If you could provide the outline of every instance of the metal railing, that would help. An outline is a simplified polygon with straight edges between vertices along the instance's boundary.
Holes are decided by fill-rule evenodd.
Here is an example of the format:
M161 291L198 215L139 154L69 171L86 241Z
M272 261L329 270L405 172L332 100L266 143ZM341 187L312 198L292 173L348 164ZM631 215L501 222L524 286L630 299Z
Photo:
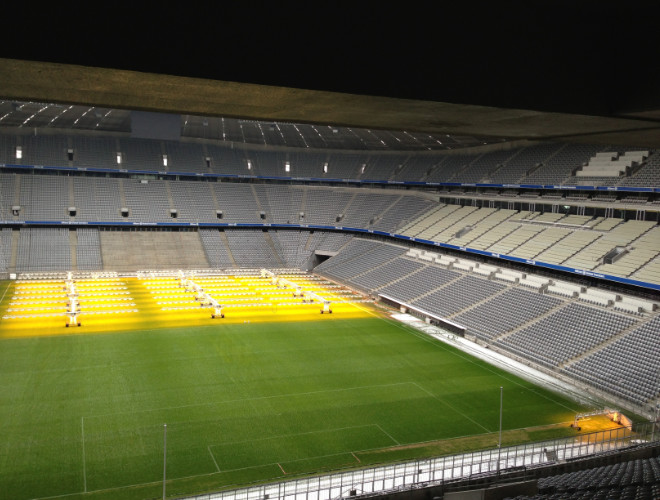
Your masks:
M193 500L328 500L355 496L379 494L400 490L418 488L465 480L476 477L493 477L508 471L547 466L558 462L582 458L625 449L644 443L660 440L660 432L654 430L651 422L634 426L583 434L578 436L446 456L353 470L260 485L189 497Z

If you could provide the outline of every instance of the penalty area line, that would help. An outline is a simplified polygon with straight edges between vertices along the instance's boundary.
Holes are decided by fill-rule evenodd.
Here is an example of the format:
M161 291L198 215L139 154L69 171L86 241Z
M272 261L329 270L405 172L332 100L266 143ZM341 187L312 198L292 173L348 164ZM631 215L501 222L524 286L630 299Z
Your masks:
M213 453L211 449L211 448L210 444L207 448L215 465L217 472L221 472Z
M494 432L492 431L480 423L464 413L443 399L434 394L421 386L417 382L412 382L413 386L414 385L434 399L438 401L442 404L448 407L452 410L483 429L488 433Z
M92 490L84 492L75 492L58 495L34 498L33 500L53 500L77 497L83 493L103 494L112 492L151 486L162 484L162 480L158 481L150 481L142 483L137 483L102 489ZM362 463L355 454L375 451L385 449L382 447L377 447L351 451L347 451L330 454L304 458L290 461L286 463L295 463L305 461L311 458L315 459L335 457L343 455L351 455L360 463ZM167 481L187 480L199 478L208 478L224 471L204 473L172 478ZM283 469L279 463L267 463L263 464L258 464L250 466L226 470L223 472L234 472L243 471L259 467L279 465L280 469ZM368 424L372 426L378 424Z
M282 462L276 462L260 463L238 468L233 468L225 469L221 472L234 472L252 469L254 468L272 466L276 465L281 469L284 474L289 474L283 468L282 463L293 464L315 459L325 459L333 457L346 456L351 456L358 463L362 463L355 453L361 453L391 448L391 445L355 450L346 450L328 454L311 456L294 459L286 459ZM297 436L313 434L332 431L364 428L371 427L376 429L383 435L393 442L397 446L403 444L397 440L377 423L360 426L353 426L334 429L314 431L295 434L289 434L276 436L276 438L289 438ZM222 446L227 444L236 445L271 439L272 438L263 438L263 439L208 445L209 452L214 456L212 449L217 446Z
M396 444L397 446L401 444L400 442L393 437L378 424L376 423L377 424L372 424L376 427L384 434Z

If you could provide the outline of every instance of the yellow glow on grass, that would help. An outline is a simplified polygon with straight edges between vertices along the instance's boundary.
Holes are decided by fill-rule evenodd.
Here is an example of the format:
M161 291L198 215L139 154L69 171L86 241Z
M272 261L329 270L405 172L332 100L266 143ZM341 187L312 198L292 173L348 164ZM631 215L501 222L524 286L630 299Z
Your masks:
M334 318L361 318L370 314L361 307L341 301L361 298L344 289L344 295L338 295L335 288L326 288L317 282L304 277L298 280L290 277L304 288L332 301L332 314L320 314L323 303L303 304L301 297L294 297L292 289L278 289L266 279L250 276L204 277L195 281L202 285L224 306L225 318L211 318L213 308L200 307L193 294L178 286L176 278L151 278L147 279L129 278L98 280L77 280L76 286L82 311L78 318L82 326L65 326L69 321L64 312L68 303L63 283L16 282L10 284L0 307L1 316L32 316L0 319L0 338L11 338L117 332L175 327L204 326L252 322L330 321ZM39 305L39 300L52 302Z
M589 417L581 419L577 422L582 434L586 434L596 432L603 432L621 429L623 426L613 421L606 415L594 415Z

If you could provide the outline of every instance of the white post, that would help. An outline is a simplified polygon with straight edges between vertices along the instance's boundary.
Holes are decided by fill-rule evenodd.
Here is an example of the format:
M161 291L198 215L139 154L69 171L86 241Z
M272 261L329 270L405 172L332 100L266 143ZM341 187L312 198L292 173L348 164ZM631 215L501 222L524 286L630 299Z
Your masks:
M166 496L166 463L167 447L166 442L167 430L167 426L168 425L164 424L164 429L163 440L164 444L163 467L163 500L165 500Z
M503 388L501 385L500 390L500 402L499 435L498 445L497 468L497 473L499 477L500 470L501 449L502 439L502 419L503 397Z
M501 448L502 440L502 422L503 400L503 388L501 385L500 390L500 407L499 428L499 439L498 448Z

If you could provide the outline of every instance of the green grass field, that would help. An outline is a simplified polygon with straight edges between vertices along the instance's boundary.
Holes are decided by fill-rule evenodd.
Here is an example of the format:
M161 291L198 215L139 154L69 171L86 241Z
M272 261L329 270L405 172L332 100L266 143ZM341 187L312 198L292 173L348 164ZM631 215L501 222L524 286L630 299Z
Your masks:
M586 410L574 402L515 377L396 322L374 316L347 320L337 315L319 321L230 323L218 322L205 326L147 329L127 332L0 339L0 499L13 500L52 497L67 499L118 499L159 498L162 494L164 427L167 423L167 492L171 496L183 495L337 469L458 451L445 447L451 438L475 436L472 441L458 441L461 447L493 448L498 440L500 386L504 387L504 416L505 442L573 433L567 426L576 412Z
M0 481L2 498L13 499L68 495L82 499L82 492L99 492L98 498L157 498L162 477L164 424L167 423L168 490L173 494L212 488L382 461L382 452L392 461L402 449L401 458L409 458L403 445L497 432L499 423L499 386L505 389L504 429L515 429L570 421L579 406L406 328L380 319L336 320L329 322L234 324L125 333L2 340L0 354L2 447Z

